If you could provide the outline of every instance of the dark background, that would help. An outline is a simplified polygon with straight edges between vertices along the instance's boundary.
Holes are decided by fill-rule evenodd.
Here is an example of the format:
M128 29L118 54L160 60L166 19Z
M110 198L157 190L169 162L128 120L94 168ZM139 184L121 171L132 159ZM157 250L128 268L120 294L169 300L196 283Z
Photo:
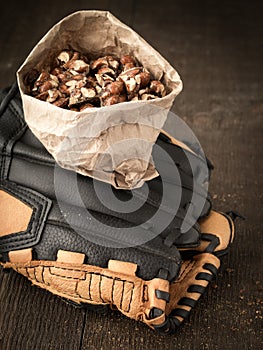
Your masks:
M263 116L262 81L262 44L263 32L262 23L263 1L206 1L202 0L122 1L115 0L95 1L49 1L10 1L1 2L0 19L0 87L5 87L14 81L16 71L34 46L51 26L68 14L81 9L107 9L149 41L179 71L184 83L184 90L176 100L173 111L186 121L198 137L205 151L215 165L211 186L215 207L220 210L236 209L248 218L245 222L238 221L236 227L236 239L229 254L224 258L217 280L213 283L192 313L190 320L173 336L162 337L142 324L126 318L117 312L101 315L73 308L47 292L31 286L27 280L14 272L7 274L0 270L0 349L7 350L42 349L172 349L262 349L262 156Z

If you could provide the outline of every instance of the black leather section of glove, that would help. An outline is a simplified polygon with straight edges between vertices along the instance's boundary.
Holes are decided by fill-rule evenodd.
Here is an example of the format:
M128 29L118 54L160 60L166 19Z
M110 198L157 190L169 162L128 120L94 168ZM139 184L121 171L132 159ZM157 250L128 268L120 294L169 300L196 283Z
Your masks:
M13 234L6 235L0 238L0 253L7 252L18 247L22 249L34 246L40 241L41 237L45 224L49 212L52 204L51 200L39 193L31 189L20 186L12 182L2 180L0 183L0 190L4 191L14 197L23 202L34 210L29 224L27 230L23 231ZM17 215L14 211L13 216Z
M121 260L129 262L134 262L138 264L138 269L136 274L140 277L148 280L157 276L160 268L165 269L169 271L168 279L172 280L177 276L180 265L180 257L176 248L176 247L169 248L163 245L162 239L158 237L144 245L136 247L116 248L99 245L89 241L75 232L70 228L54 222L46 224L45 233L41 241L34 249L37 259L50 260L56 260L57 249L79 252L86 254L86 258L85 263L102 267L107 267L109 259Z

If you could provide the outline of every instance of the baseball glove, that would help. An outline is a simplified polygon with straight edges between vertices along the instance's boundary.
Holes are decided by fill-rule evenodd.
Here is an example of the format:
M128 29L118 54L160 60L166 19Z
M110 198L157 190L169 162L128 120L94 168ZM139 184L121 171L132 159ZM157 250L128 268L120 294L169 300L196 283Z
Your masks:
M0 259L3 268L12 268L27 277L33 284L43 288L79 306L101 309L109 307L117 309L127 316L143 322L162 333L173 333L187 316L218 270L220 263L218 257L226 252L233 239L234 229L232 216L212 210L211 197L207 191L212 165L208 160L200 155L198 149L193 149L162 131L153 149L153 159L160 176L150 181L141 188L133 191L117 190L103 183L58 167L51 156L28 128L24 119L22 107L16 84L10 89L1 90L0 95Z

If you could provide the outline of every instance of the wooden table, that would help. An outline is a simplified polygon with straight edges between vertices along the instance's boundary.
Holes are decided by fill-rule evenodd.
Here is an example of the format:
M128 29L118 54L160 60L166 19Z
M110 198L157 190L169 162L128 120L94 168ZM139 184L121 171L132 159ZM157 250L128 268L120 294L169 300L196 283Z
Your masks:
M186 121L198 137L205 151L215 165L211 186L215 207L220 210L236 209L248 218L245 222L238 221L236 227L236 239L229 254L223 259L222 266L217 278L192 313L190 320L186 322L176 335L165 337L159 335L146 327L115 312L103 315L75 309L49 293L31 285L26 279L14 272L5 273L0 269L0 349L6 350L47 349L163 349L218 349L222 350L261 349L262 333L262 186L263 129L262 70L262 18L263 6L261 1L193 1L164 0L159 2L147 0L136 1L104 0L94 2L89 0L61 1L18 1L10 0L1 4L0 19L0 88L14 82L16 70L37 42L51 26L66 15L80 9L107 9L136 30L169 60L181 74L184 84L184 90L176 100L173 111Z

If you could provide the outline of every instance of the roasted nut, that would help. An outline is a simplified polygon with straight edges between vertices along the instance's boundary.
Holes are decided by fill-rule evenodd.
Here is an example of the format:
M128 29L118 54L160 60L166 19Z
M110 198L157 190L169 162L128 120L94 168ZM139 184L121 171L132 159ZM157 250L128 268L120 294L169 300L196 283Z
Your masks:
M59 81L59 82L64 83L65 83L70 80L72 79L72 74L66 71L64 72L63 72L57 75L57 77Z
M70 91L69 106L80 104L90 99L92 99L96 97L96 92L94 88L88 88L82 87L81 89L75 88L74 88Z
M58 79L55 75L51 74L50 75L50 79L53 80L57 85L59 83Z
M124 87L124 83L121 81L115 81L106 85L104 89L103 88L100 94L100 95L102 99L105 99L111 96L115 95L119 95L124 94L125 91Z
M79 108L78 108L76 106L68 108L72 111L79 112Z
M58 56L57 58L60 64L61 63L66 63L71 59L72 55L69 51L62 51Z
M136 94L135 96L130 99L130 101L138 101L139 100L139 96Z
M123 81L126 87L126 89L128 93L132 93L138 91L140 87L140 84L138 84L135 78L140 72L142 68L138 67L136 67L127 70L121 73L118 78L119 81Z
M158 98L158 96L152 94L148 94L144 93L146 94L141 95L141 100L150 100Z
M38 70L34 69L33 69L26 75L25 80L25 85L29 87L30 89L32 86L35 82L39 76L39 74Z
M81 88L85 86L87 82L87 78L85 77L84 76L82 80L78 80L76 84L76 88Z
M139 86L136 82L135 78L131 78L126 81L125 82L126 88L128 93L130 93L134 92L138 90Z
M111 96L103 100L102 103L103 106L107 106L120 103L126 101L126 96L124 95L115 95Z
M46 71L45 71L41 72L41 73L37 79L34 85L34 88L36 88L40 86L45 82L50 79L50 74Z
M96 60L94 60L91 64L91 69L93 70L97 70L101 68L105 68L110 67L114 69L115 71L117 70L119 66L119 62L111 56L103 56L105 57L101 57Z
M34 97L38 99L40 100L45 101L46 101L46 100L48 96L48 92L46 91L44 92L39 94Z
M124 83L121 81L115 81L106 85L105 90L109 92L112 95L119 95L123 93L124 91Z
M103 73L99 74L95 74L95 76L99 85L102 87L106 86L105 85L114 81L114 78L106 73ZM103 67L102 69L104 69ZM108 69L107 67L106 69Z
M139 90L138 95L141 96L141 95L149 93L149 89L147 88L145 89L143 89Z
M118 69L119 65L119 63L117 59L115 59L111 56L107 56L108 61L109 65L109 67L111 67L116 71Z
M72 60L74 60L83 59L83 58L79 52L75 51L74 50L73 55L71 59Z
M37 94L38 93L42 93L54 88L58 87L58 78L53 75L45 71L43 71L35 82L32 92Z
M134 77L142 71L142 68L140 67L134 67L132 68L127 70L123 72L119 75L119 79L120 78L123 80L125 80L129 78L136 78Z
M136 66L136 61L134 57L130 55L123 55L120 60L121 64L125 67L125 66L129 65L130 69L131 68Z
M102 67L104 68L100 68L98 71L98 74L102 75L106 74L111 76L115 76L115 74L114 70L108 67Z
M71 80L66 81L65 84L70 90L76 87L76 88L80 88L85 86L87 82L87 78L85 76L81 76L82 79L80 80L74 78L76 77L72 77Z
M58 99L60 96L61 98L61 95L59 91L60 90L54 89L50 89L52 90L48 90L48 96L46 100L46 101L51 103Z
M135 79L137 83L140 87L140 88L144 88L149 84L150 80L150 73L146 71L142 71L144 72L141 72L135 76Z
M101 99L104 100L107 98L111 97L112 95L109 91L101 89L100 96Z
M75 80L79 81L85 79L87 82L87 77L84 75L86 74L75 72L75 70L72 78Z
M151 92L159 96L160 97L164 97L166 95L166 91L164 86L160 81L154 80L152 82L151 80L150 88L150 92Z
M38 89L40 93L45 92L52 89L57 87L59 85L53 80L51 79L46 81L38 88L40 89Z
M62 94L69 95L70 95L70 88L65 84L60 84L59 86L59 90Z
M85 103L83 104L79 107L79 108L80 111L84 111L82 110L89 108L95 108L93 107L95 106L90 103Z
M98 69L102 67L107 67L108 65L107 57L106 56L104 57L98 58L98 59L92 62L90 66L92 70L94 70Z
M73 77L78 75L80 73L72 69L69 69L68 71Z
M74 89L76 88L72 89L70 93L69 104L70 108L73 105L79 104L83 102L81 91L78 89Z
M127 100L126 96L124 95L120 95L119 98L119 103L124 102Z
M123 71L125 71L135 67L133 63L127 63L127 64L123 66Z
M96 92L95 89L91 88L87 88L83 87L79 90L81 90L81 93L84 98L90 99L95 97L96 96Z
M63 70L61 67L56 67L52 69L50 73L55 76L57 76L61 74L63 74L64 71Z
M70 80L65 83L65 84L69 89L70 90L74 89L76 87L77 81L73 79Z
M97 80L98 83L101 87L104 86L105 83L103 78L102 75L96 74L95 74L95 76Z
M87 79L87 83L85 84L89 87L94 87L94 89L97 85L97 81L96 78L92 76L88 76Z
M75 71L77 76L78 73L85 72L87 75L89 72L89 65L82 60L74 60L72 59L63 65L63 66L65 69L69 69L72 74L75 75Z
M98 85L95 86L95 87L97 94L100 94L102 90L102 87Z
M60 98L54 102L53 101L53 105L58 106L56 107L60 107L62 108L67 106L69 99L70 98L64 98L62 97Z

